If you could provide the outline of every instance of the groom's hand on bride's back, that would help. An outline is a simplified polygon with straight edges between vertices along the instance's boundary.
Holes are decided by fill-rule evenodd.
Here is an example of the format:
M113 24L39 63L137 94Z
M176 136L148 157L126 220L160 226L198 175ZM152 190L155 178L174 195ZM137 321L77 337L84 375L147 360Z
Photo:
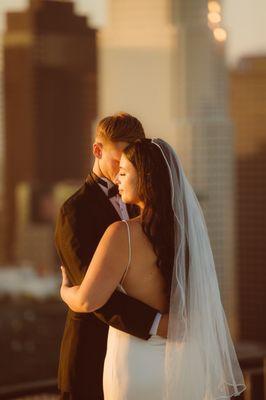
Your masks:
M157 335L158 335L164 338L167 338L168 324L169 318L169 314L162 314L159 325L157 331Z

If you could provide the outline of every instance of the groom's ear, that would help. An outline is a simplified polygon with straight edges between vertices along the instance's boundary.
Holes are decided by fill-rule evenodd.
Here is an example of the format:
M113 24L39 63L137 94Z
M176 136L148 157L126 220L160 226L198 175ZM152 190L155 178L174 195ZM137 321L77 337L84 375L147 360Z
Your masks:
M102 143L96 142L94 142L93 145L93 153L95 157L101 159L102 157L102 150L103 146Z

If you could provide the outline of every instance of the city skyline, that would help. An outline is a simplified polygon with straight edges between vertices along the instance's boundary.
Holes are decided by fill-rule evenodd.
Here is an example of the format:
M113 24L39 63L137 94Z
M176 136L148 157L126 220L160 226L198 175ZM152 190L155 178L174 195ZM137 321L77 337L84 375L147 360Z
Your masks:
M266 37L266 2L263 0L256 0L256 8L250 0L224 0L220 2L222 6L222 24L228 32L228 38L226 46L226 57L228 65L233 65L237 63L240 58L247 55L266 54L266 43L264 38ZM93 27L101 28L105 26L107 21L107 0L76 0L73 2L76 10L79 14L87 15L90 22ZM8 11L21 10L27 6L29 0L1 0L0 9L0 32L3 32L5 28L5 13ZM206 2L206 10L207 8L207 0Z

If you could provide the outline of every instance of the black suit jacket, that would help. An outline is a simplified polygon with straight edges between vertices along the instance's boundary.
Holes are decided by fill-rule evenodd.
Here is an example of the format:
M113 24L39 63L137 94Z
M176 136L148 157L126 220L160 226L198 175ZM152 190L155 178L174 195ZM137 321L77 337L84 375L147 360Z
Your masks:
M61 391L70 393L69 398L77 400L103 400L102 385L102 377L108 330L108 325L143 339L148 339L151 325L158 311L122 293L115 291L109 300L103 307L92 313L75 313L69 309L61 346L59 368L59 387ZM87 269L98 244L104 232L109 225L121 218L111 203L94 179L93 175L89 175L84 185L65 202L61 208L58 218L55 236L57 250L73 284L80 284Z

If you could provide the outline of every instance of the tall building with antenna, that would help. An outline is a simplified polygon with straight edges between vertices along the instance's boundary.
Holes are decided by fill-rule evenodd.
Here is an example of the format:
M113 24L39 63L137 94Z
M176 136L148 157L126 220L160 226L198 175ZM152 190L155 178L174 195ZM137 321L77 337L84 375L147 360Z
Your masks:
M178 42L175 68L178 72L177 87L176 116L176 131L175 138L176 148L186 161L192 182L198 193L203 196L201 200L211 240L223 301L232 330L236 336L238 331L237 304L238 280L235 261L234 173L235 169L234 160L234 135L228 107L228 71L225 64L224 43L227 34L222 27L221 7L218 2L201 0L193 1L175 2L174 19L179 33L177 37Z

